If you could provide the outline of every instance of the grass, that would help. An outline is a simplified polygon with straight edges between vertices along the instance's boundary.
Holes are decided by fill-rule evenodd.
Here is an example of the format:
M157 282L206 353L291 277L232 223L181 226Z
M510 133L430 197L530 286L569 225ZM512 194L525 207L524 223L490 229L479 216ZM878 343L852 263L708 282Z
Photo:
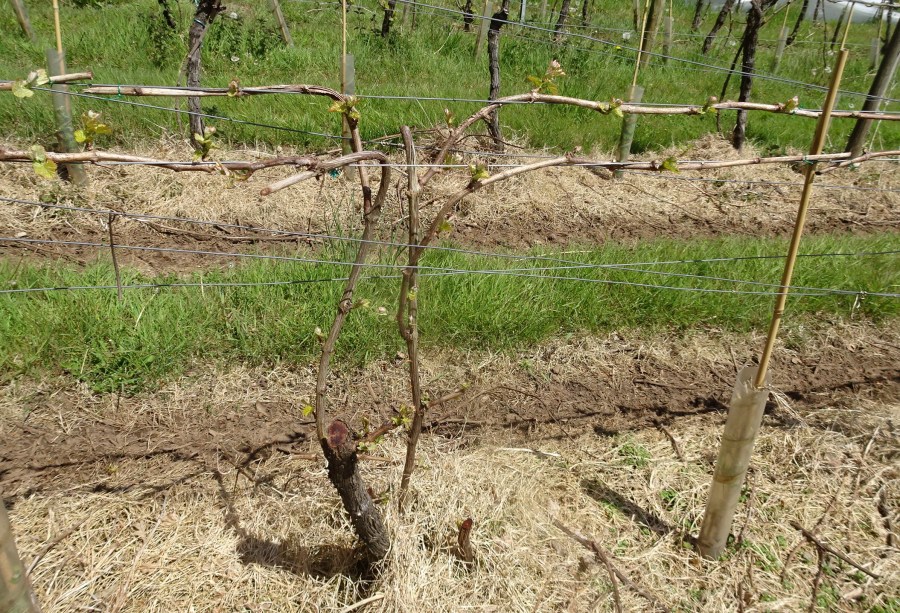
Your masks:
M366 0L351 7L348 50L355 55L357 93L474 98L488 95L487 57L473 58L474 34L462 32L458 19L443 13L420 17L415 31L402 31L398 23L388 40L375 33L383 13L375 0ZM335 6L286 1L283 6L295 40L294 48L285 48L266 3L237 2L227 6L238 18L222 15L211 28L204 47L204 84L223 87L237 77L244 85L305 82L339 87L340 18ZM75 2L62 5L63 34L69 69L93 69L96 82L176 84L186 46L186 34L191 17L190 5L177 3L178 30L167 30L155 0L110 1L106 2ZM634 52L570 37L563 46L550 43L547 33L510 26L504 32L501 48L503 95L527 90L526 76L542 74L551 58L559 59L568 75L561 83L562 94L593 99L624 97L631 82ZM564 148L611 148L618 139L619 121L583 110L519 106L503 111L505 130L532 145ZM205 112L306 131L339 133L338 120L323 101L297 96L204 101ZM654 61L641 78L647 102L700 102L720 93L724 74L681 63ZM362 105L364 138L396 133L402 123L427 127L443 124L445 106L462 118L479 107L473 103L367 100ZM31 5L32 22L42 41L34 46L24 39L10 10L0 11L0 77L19 78L29 70L44 64L44 48L52 44L52 16L48 3ZM141 140L184 131L173 113L96 100L74 99L75 116L88 109L101 111L116 131L115 143L126 146ZM4 133L50 145L54 134L50 100L43 94L22 103L9 95L0 96L0 128ZM825 67L834 61L826 48L809 42L824 40L823 25L807 23L785 56L777 76L826 86ZM642 117L636 135L634 151L687 142L716 128L713 117ZM790 145L806 149L814 130L814 121L761 113L752 115L748 136L773 152ZM324 149L335 142L309 135L213 120L222 137L233 144L262 142ZM853 51L842 83L845 90L866 92L870 83L869 44L877 26L854 23L849 36ZM673 49L673 55L722 66L731 63L741 26L736 22L730 35L724 30L709 56L700 55L701 38L679 37ZM825 94L793 85L756 79L753 96L756 101L779 102L799 94L802 106L819 107ZM604 0L595 6L592 26L599 28L631 28L631 4ZM900 148L900 128L885 122L877 132L872 148ZM694 4L675 3L676 32L687 34ZM830 135L836 147L842 146L853 121L835 121ZM757 61L761 71L770 72L775 43L764 42ZM761 39L776 39L782 23L777 16L762 29ZM636 36L625 42L620 32L597 30L598 36L625 45L635 44ZM862 98L843 94L839 106L860 108ZM709 11L699 32L707 32L716 15ZM732 79L727 97L736 98L738 79ZM139 101L171 107L171 101L156 99ZM433 0L442 6L457 7L446 0ZM731 113L722 125L727 130L732 120ZM799 6L791 8L790 24ZM581 18L576 10L572 24Z
M121 306L112 291L64 291L0 296L0 370L5 378L42 371L71 373L98 391L147 389L186 371L195 359L260 364L278 363L303 364L315 359L320 351L314 328L328 329L342 285L337 281L265 287L193 288L127 291ZM421 332L424 345L513 351L552 337L583 333L600 334L619 329L641 329L650 333L704 328L741 331L763 328L771 315L771 296L706 293L573 281L473 274L424 277L420 289ZM398 280L373 278L362 282L356 298L369 300L369 307L355 310L338 344L338 364L359 365L402 349L393 318ZM606 245L571 257L593 264L781 254L785 251L785 241L726 238L688 242L660 240L629 247ZM895 255L801 258L794 284L864 291L896 291L900 282ZM790 325L817 317L856 316L880 320L900 314L900 300L870 296L857 303L856 296L793 297L788 305L786 342L792 342ZM207 283L329 279L345 276L346 267L295 262L254 261L219 272L193 273L188 280ZM7 262L0 264L0 287L35 287L115 284L110 265L101 262L85 270ZM776 282L780 276L781 260L756 260L653 267L676 272ZM900 249L900 235L889 234L863 237L841 235L808 237L802 249L806 253L882 251ZM547 273L650 284L731 289L736 286L723 282L600 269ZM422 265L460 269L492 269L542 265L441 251L429 253ZM151 279L125 270L125 284L179 281L173 276ZM346 261L350 254L346 248L333 247L328 256ZM381 262L397 261L396 254L382 254ZM765 287L740 285L740 289L773 291ZM371 276L390 274L390 270L370 269Z

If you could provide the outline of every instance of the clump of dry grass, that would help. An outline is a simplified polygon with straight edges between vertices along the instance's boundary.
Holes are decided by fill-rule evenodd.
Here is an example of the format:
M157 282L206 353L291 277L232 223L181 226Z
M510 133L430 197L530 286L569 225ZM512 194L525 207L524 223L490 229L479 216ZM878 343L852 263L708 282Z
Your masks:
M730 181L765 181L798 183L801 177L786 166L747 166L699 174L669 175L628 174L620 181L607 181L580 168L554 168L519 176L468 196L453 219L457 235L471 242L506 244L512 246L575 242L599 238L632 239L659 235L692 236L698 233L736 232L757 235L761 227L787 233L794 217L799 187L737 183L695 183L678 179L702 176ZM357 231L360 222L355 207L361 197L354 175L306 182L264 198L258 195L262 187L293 172L283 167L259 173L249 181L233 183L220 174L174 173L165 170L130 166L89 169L93 181L84 191L38 178L28 165L0 165L0 196L123 210L130 212L182 217L299 231ZM900 193L818 189L814 197L810 229L895 223ZM101 232L104 221L93 216L9 205L0 206L0 225L8 231L42 237L83 229ZM644 154L642 159L663 159L670 155L699 159L733 159L758 155L749 145L740 155L723 139L709 135L686 147ZM820 183L888 188L900 188L898 173L885 173L883 164L871 163L856 171L835 172L820 179ZM467 169L454 169L435 177L426 196L434 208L469 181ZM164 141L132 153L170 159L184 158L183 145ZM390 190L382 232L389 233L402 218L403 202L398 200L399 190ZM241 150L217 152L220 159L262 159L291 151ZM145 224L123 220L116 229L122 235L147 228ZM533 159L501 158L501 163L527 163ZM598 158L610 158L607 152L597 152ZM402 164L400 153L392 159Z
M365 611L608 611L614 608L608 571L589 552L554 526L554 520L592 539L611 554L616 567L674 611L803 610L810 606L818 554L791 524L794 520L880 577L876 581L829 555L816 599L819 610L859 610L895 606L900 584L900 562L884 514L897 525L900 447L894 425L900 413L895 387L877 392L870 387L817 391L814 405L793 406L796 424L781 409L766 418L726 559L717 563L701 560L685 541L698 530L724 416L721 412L679 418L667 424L681 457L664 431L652 427L601 437L574 415L537 425L525 432L496 423L488 429L433 433L422 439L409 512L398 514L392 495L400 476L404 436L395 432L374 451L388 462L365 462L364 473L377 496L385 495L384 513L393 538L392 550L377 577L360 576L350 526L320 464L296 452L263 454L239 471L223 440L220 454L189 446L172 453L87 463L66 479L40 480L17 488L10 519L45 610L184 611L338 611L371 597ZM197 412L250 413L281 402L295 407L313 386L312 370L234 368L224 372L206 369L155 394L129 399L93 396L83 388L46 383L36 389L7 387L1 403L5 437L15 434L24 400L33 394L52 398L27 418L31 427L73 432L79 419L118 423L123 437L137 432L150 450L170 432L191 424L197 441L207 436ZM538 390L554 381L585 382L601 377L611 388L629 379L636 358L648 373L657 368L686 373L691 365L716 372L725 397L733 361L743 361L760 338L702 332L681 340L619 335L558 341L515 356L449 352L425 362L425 381L450 388L464 381ZM828 347L891 356L898 331L838 324L831 336L811 334L804 349L778 347L785 360L812 360ZM335 387L351 392L353 406L370 393L377 409L405 398L403 364L378 363L358 372L344 372ZM469 517L476 523L471 538L478 559L471 569L454 557L452 548L459 522ZM471 399L458 408L465 420L488 419L515 406L513 401L497 406ZM623 610L650 610L650 603L620 583ZM160 425L157 431L140 429L149 420Z

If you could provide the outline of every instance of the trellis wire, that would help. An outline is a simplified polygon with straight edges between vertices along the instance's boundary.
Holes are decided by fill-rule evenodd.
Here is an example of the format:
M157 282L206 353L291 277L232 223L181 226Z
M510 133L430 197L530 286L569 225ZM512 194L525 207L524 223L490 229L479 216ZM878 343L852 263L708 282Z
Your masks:
M653 52L644 51L643 54L652 57L663 58L686 64L712 69L718 72L731 73L739 75L749 75L755 78L794 85L813 90L825 92L827 87L761 73L746 73L736 68L732 70L726 67ZM569 32L566 36L592 41L637 53L638 49L587 35ZM429 8L447 13L464 16L462 11L422 3L415 0L397 0L398 3ZM508 20L499 20L503 23L522 28L556 34L555 30ZM868 97L866 93L843 90L839 90L839 94L863 97ZM878 97L879 100L891 102L900 102L900 99ZM492 20L492 18L473 14L474 19L485 20Z
M591 264L557 257L552 254L546 254L530 256L459 248L436 245L413 245L403 242L366 239L321 233L311 233L237 224L214 220L203 220L181 217L122 212L109 209L94 209L4 197L0 197L0 201L9 203L93 214L100 216L113 215L138 221L146 220L169 221L270 233L289 237L293 236L306 239L343 241L357 244L366 243L384 247L399 248L419 247L428 250L456 253L465 255L521 261L550 261L559 263L577 265L587 268L613 268L641 266L723 262L765 259L783 259L784 256L742 256L726 258L713 258L640 262L609 264ZM890 255L900 251L889 251L841 253L801 254L801 257L836 257Z
M661 271L651 271L633 268L637 264L589 264L568 260L557 260L561 262L572 262L573 266L532 267L521 269L465 269L418 265L415 269L438 272L427 276L435 276L467 274L508 276L604 283L615 285L631 285L641 287L681 290L689 289L701 292L746 294L751 295L777 295L779 292L759 292L740 290L724 290L708 288L687 288L579 277L538 275L529 273L579 269L609 269L625 272L691 278L760 286L781 287L777 284ZM322 265L351 266L353 262L261 254L255 254L118 244L115 248L120 249L166 253L173 253L205 256L242 258L258 260L296 262ZM8 237L0 237L0 242L85 247L101 249L111 247L108 243ZM836 295L857 295L863 292L867 295L894 298L900 295L895 293L810 287L806 286L792 286L808 292L794 295L816 296ZM405 269L410 267L400 264L367 263L358 264L366 268L389 269Z

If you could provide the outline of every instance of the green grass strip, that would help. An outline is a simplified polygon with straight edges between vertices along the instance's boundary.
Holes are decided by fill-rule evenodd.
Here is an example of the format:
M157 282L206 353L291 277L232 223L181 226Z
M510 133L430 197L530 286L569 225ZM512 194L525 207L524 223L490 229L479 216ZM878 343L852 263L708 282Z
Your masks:
M115 289L0 294L0 373L4 378L48 372L69 372L99 391L146 389L184 372L193 360L252 363L308 363L318 357L319 345L313 330L329 326L343 285L338 281L259 287L129 289L122 304L117 303ZM476 274L423 277L419 293L422 343L427 347L477 348L503 351L521 349L550 338L581 333L601 334L618 329L639 329L649 332L685 332L698 327L737 331L765 328L771 313L774 297L744 294L710 293L566 280L554 277L568 276L678 287L772 292L775 288L592 267L580 270L539 272L544 278ZM394 322L398 279L364 279L356 298L369 300L369 307L354 310L338 345L338 364L359 365L402 349ZM732 238L686 242L662 240L627 246L610 244L564 255L567 259L596 264L779 255L786 251L785 240ZM867 292L900 292L898 254L837 257L804 257L798 262L794 284ZM348 266L255 260L221 271L152 278L124 270L124 284L179 282L257 283L325 279L346 276ZM102 261L83 270L57 265L39 266L11 259L0 263L0 289L115 284L111 265ZM789 298L785 325L852 314L878 322L898 315L900 299L869 296L858 302L856 294ZM733 261L646 266L655 270L778 283L782 259L750 259ZM834 235L805 238L802 253L850 253L900 250L899 234L868 236ZM431 250L422 265L462 269L504 269L551 266L552 262L514 260ZM347 245L331 245L313 255L346 261L353 258ZM381 253L380 262L403 261L396 253ZM367 275L393 274L397 271L372 268Z

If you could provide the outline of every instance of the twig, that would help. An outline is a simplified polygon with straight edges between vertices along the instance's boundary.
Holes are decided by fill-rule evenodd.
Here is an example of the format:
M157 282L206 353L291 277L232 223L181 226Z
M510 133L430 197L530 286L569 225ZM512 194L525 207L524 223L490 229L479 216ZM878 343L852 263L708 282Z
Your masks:
M415 456L418 440L421 434L426 406L423 402L420 375L420 365L418 355L418 262L423 250L419 246L420 231L419 212L419 200L421 185L416 169L417 156L410 127L404 125L400 128L405 150L408 167L407 201L408 205L408 268L403 268L396 319L400 336L404 339L407 347L410 388L412 398L413 414L408 440L405 460L398 497L398 507L403 510L411 476L415 466Z
M813 581L811 595L811 601L807 611L811 613L816 610L818 590L823 576L825 555L824 551L821 547L817 547L817 570Z
M385 595L382 593L376 593L376 594L353 604L348 606L341 610L341 613L349 613L353 611L357 610L367 605L384 599Z
M668 607L652 594L635 584L631 579L612 564L610 555L606 552L594 541L568 528L557 520L553 520L554 525L583 546L594 553L597 558L607 566L618 579L628 587L656 606L663 611L670 611ZM614 593L618 593L615 587L615 582L613 579Z
M837 500L843 486L843 481L837 489L817 522L810 531L814 532L819 528L826 518ZM799 541L788 553L783 564L782 572L780 578L780 583L784 583L789 564L803 542Z
M93 72L80 72L78 73L73 73L48 77L51 84L68 83L73 81L88 80L93 79ZM0 91L11 91L15 81L7 81L0 81Z
M844 554L824 543L811 533L804 528L796 521L791 520L790 525L800 531L805 538L817 547L823 551L831 554L860 571L868 575L874 579L880 579L879 575L869 570L860 564L854 561Z
M665 427L660 420L654 418L653 423L658 429L663 432L670 442L678 459L683 462L685 459L681 451L677 440L668 428Z
M115 213L110 213L108 217L108 235L111 257L114 270L117 292L117 299L120 304L123 300L123 290L119 265L117 259L115 247L113 225L116 218Z
M558 453L552 452L545 452L538 450L527 448L498 448L497 451L507 452L511 452L530 453L536 455L540 457L559 458L562 456Z
M237 236L226 234L217 235L208 233L177 228L139 218L133 218L134 221L145 224L154 230L162 234L185 235L198 240L214 240L219 239L237 242L257 242L268 241L287 242L304 241L310 243L315 240L311 237L305 237L298 234L291 234L283 236Z
M31 575L43 558L60 543L71 535L83 525L88 519L83 519L71 527L60 534L46 545L44 547L33 559L26 572L27 575Z

